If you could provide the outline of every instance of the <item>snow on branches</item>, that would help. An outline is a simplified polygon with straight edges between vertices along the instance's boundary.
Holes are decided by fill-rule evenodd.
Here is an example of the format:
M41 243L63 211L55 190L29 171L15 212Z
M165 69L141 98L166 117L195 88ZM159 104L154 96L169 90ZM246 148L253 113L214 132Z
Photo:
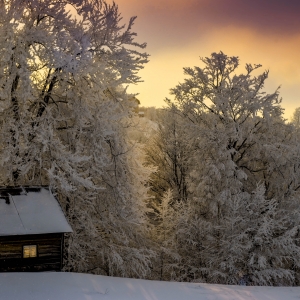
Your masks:
M0 101L1 143L0 156L1 170L0 179L2 185L50 185L57 195L72 225L74 232L66 241L68 248L66 269L124 276L145 276L148 270L148 262L152 252L145 247L144 220L146 190L141 170L130 168L134 164L130 149L125 139L124 122L132 112L132 105L122 84L137 83L140 79L137 73L148 60L148 54L141 51L145 46L134 41L135 34L132 29L135 18L131 18L128 25L120 25L121 18L117 4L108 5L105 0L29 1L12 0L0 2Z
M177 267L180 271L177 275L178 280L195 280L215 283L261 285L286 285L297 284L299 277L299 263L300 259L299 228L300 223L299 212L299 148L293 127L284 123L278 90L270 94L263 92L264 84L268 76L268 70L256 76L260 65L247 64L245 73L238 74L239 61L238 57L230 57L221 52L202 59L203 67L183 68L187 78L170 91L175 100L167 100L173 114L182 117L180 130L185 133L175 136L182 139L172 146L176 148L176 153L181 153L189 144L189 156L184 165L188 197L179 199L183 204L176 220L176 244L181 260ZM155 158L149 163L157 168L156 174L164 174L165 167ZM162 148L161 161L169 161L169 151L164 151L167 147ZM162 182L151 182L159 187L172 180L172 174ZM167 120L161 124L166 129L168 125ZM155 191L155 186L150 188Z

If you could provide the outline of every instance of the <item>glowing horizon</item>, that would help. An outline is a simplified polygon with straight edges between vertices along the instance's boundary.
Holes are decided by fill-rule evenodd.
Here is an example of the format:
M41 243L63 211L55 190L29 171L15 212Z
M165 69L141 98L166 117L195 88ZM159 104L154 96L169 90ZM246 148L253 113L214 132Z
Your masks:
M282 106L285 110L285 117L289 118L295 109L300 106L300 99L298 89L300 85L300 69L297 63L297 53L300 46L300 1L290 0L288 4L282 0L263 0L255 2L250 0L241 1L237 0L188 0L184 1L176 0L146 0L142 1L134 0L116 0L125 24L131 16L138 16L132 30L139 34L135 39L139 42L147 42L146 52L150 53L150 61L139 74L144 82L129 87L129 92L137 93L142 106L153 106L160 107L164 106L164 98L169 97L169 90L184 80L183 67L190 67L202 65L198 57L209 57L212 52L222 51L229 56L239 56L241 68L247 63L262 64L261 73L267 68L270 72L265 91L270 94L279 86L281 86L280 95L283 99Z

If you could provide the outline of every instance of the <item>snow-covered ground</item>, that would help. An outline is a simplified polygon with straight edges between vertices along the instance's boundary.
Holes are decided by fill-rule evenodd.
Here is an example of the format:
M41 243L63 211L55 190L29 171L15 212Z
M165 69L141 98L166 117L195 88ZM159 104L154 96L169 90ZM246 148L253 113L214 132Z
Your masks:
M215 285L209 284L187 283L164 282L99 276L86 274L45 272L43 273L0 273L0 300L96 300L100 299L111 300L196 300L272 300L292 300L300 299L300 287L256 287L234 286Z

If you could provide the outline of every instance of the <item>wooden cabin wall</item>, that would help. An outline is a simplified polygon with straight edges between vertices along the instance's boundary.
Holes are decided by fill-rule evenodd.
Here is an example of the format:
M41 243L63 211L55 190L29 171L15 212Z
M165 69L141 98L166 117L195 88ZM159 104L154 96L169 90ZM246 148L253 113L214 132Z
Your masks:
M0 272L9 271L7 272L36 271L60 271L62 267L62 255L63 233L57 233L53 234L26 235L20 236L0 236ZM23 245L37 245L37 258L23 258Z

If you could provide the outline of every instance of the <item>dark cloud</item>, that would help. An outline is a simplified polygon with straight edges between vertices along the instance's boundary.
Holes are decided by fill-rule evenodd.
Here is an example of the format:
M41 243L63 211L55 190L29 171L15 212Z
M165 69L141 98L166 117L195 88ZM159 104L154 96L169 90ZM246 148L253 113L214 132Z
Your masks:
M194 17L200 16L206 14L205 18L212 25L228 25L248 27L262 33L277 34L294 34L300 32L300 0L290 0L286 1L282 0L229 0L224 1L220 0L214 0L216 1L211 1L203 7L200 2L194 2L196 14L194 14Z
M129 0L119 0L120 4L120 8L138 16L137 22L139 30L143 38L145 37L149 44L161 42L164 45L169 46L187 43L196 37L201 38L201 35L208 35L210 31L229 26L240 28L247 28L261 35L284 36L289 35L300 34L300 0L193 0L188 0L182 1L172 0L145 0L141 1Z

